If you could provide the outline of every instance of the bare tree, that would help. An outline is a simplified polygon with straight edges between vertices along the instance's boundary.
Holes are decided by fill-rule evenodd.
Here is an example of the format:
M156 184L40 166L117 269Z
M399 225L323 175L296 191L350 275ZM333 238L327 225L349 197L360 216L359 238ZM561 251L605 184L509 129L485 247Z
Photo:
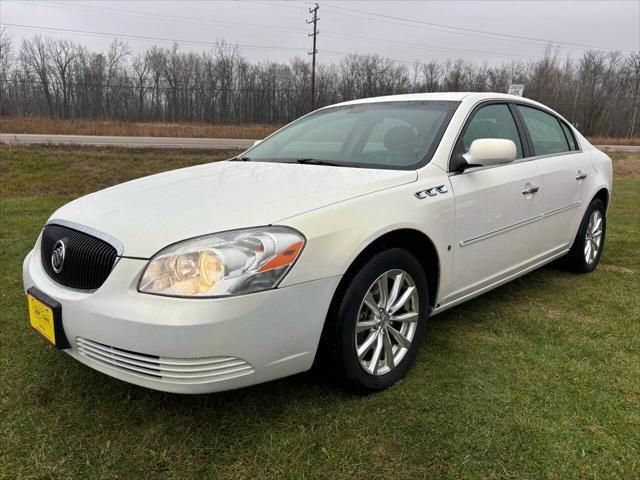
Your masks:
M135 84L138 96L138 109L137 116L139 120L142 120L144 116L145 95L148 87L147 84L151 71L151 56L150 52L144 52L146 53L136 55L133 59L131 66L133 73L135 76Z
M5 28L0 28L0 115L7 115L9 108L8 103L9 99L8 95L9 87L9 76L13 66L13 56L11 40Z
M221 40L212 50L198 54L181 51L177 45L167 49L154 46L130 58L128 46L116 39L106 52L93 52L75 43L64 40L48 40L37 36L22 43L15 56L12 52L10 38L5 31L0 31L0 115L46 115L67 118L106 118L127 120L285 123L307 112L310 92L310 69L308 59L294 58L286 63L272 62L250 63L241 54L238 47ZM525 84L525 95L549 105L590 135L638 135L640 119L640 52L624 56L619 53L586 51L578 58L561 58L556 47L550 45L541 59L492 65L479 64L459 59L405 65L377 55L348 55L335 64L319 64L316 71L317 105L321 106L355 98L410 92L465 91L490 91L505 92L511 83Z
M54 108L50 88L50 78L51 72L49 52L45 41L39 35L30 40L24 40L22 46L20 54L20 58L25 68L27 75L34 74L38 77L48 108L50 115L54 116Z
M125 57L130 54L128 45L118 39L114 39L110 46L107 58L105 86L105 108L106 112L110 113L112 103L115 96L114 80L119 71L120 68Z
M69 118L70 108L69 97L71 86L70 66L73 60L77 58L78 52L76 45L72 41L66 40L55 40L46 42L49 55L51 59L52 69L52 75L55 79L55 86L62 91L62 99L60 116L63 118Z

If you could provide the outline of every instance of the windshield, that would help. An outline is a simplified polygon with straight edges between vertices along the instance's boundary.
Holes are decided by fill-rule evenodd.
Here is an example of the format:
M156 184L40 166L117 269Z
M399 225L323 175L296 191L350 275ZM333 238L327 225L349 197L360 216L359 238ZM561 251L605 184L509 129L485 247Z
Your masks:
M376 168L408 169L417 168L430 160L459 102L425 101L368 103L327 108L298 119L258 145L247 151L242 160L255 161L303 163Z

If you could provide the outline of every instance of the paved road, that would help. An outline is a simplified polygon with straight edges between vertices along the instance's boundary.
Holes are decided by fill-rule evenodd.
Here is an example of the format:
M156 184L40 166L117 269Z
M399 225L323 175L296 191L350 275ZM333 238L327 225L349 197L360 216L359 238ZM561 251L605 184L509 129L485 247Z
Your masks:
M228 139L153 137L98 136L72 135L13 134L0 133L0 143L17 144L55 144L97 146L115 146L135 148L147 147L166 148L193 148L216 149L245 149L251 146L255 140L239 139Z
M6 134L0 133L0 143L19 144L55 144L101 146L115 146L137 148L145 147L168 148L193 148L216 149L245 149L251 146L255 140L245 139L190 138L166 137L141 137L107 136L63 135L17 134ZM606 152L640 152L640 146L608 145L599 145L598 148Z

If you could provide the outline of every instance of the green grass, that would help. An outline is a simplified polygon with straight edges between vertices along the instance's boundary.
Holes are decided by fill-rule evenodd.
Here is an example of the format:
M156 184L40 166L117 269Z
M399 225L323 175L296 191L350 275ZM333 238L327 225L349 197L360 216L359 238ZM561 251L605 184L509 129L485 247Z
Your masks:
M637 173L638 158L616 155L617 178L609 216L606 245L600 266L592 275L573 275L551 265L433 319L416 363L407 377L387 391L363 397L346 393L311 373L241 390L201 396L179 396L142 389L107 377L48 347L27 325L26 305L21 282L21 263L49 213L78 194L139 175L227 156L208 152L174 152L25 147L0 149L1 204L0 261L0 478L372 478L627 478L640 478L640 177Z

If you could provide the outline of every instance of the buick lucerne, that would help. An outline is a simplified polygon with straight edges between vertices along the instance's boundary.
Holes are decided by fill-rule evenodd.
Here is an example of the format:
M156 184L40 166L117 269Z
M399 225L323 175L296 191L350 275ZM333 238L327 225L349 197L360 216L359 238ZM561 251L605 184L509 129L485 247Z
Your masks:
M24 262L23 273L31 326L47 341L95 370L147 388L183 393L203 393L238 388L302 372L318 364L352 387L376 391L391 386L409 370L425 334L428 318L557 259L574 272L588 273L597 266L603 248L612 180L611 159L591 145L567 120L543 105L524 98L500 94L442 93L402 95L358 100L322 108L296 120L233 159L162 173L121 184L75 200L53 213Z

